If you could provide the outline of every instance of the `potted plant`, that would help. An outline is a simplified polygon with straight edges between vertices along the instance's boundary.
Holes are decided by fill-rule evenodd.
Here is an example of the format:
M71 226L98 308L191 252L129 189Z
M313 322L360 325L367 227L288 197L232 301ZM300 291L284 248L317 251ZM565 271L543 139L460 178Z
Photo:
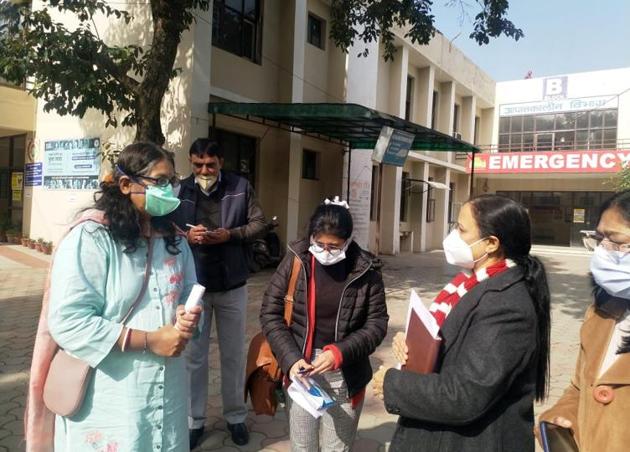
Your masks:
M52 249L53 245L51 241L45 241L42 246L42 247L44 254L49 255L52 253Z
M21 238L21 242L22 246L27 247L29 247L29 243L30 241L29 237L25 236L22 236Z
M28 245L29 248L31 249L35 249L36 247L37 241L33 239L30 239Z
M39 252L43 252L43 247L44 239L42 238L38 238L36 243L35 244L35 249Z
M20 244L22 235L22 224L20 220L18 223L12 225L13 230L14 228L15 233L13 237L12 243L16 244Z

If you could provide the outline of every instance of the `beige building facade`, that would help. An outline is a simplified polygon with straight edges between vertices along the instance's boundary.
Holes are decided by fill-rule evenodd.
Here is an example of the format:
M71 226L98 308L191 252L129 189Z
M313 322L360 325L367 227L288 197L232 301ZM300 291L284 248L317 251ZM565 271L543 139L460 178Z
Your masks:
M23 202L24 198L22 180L26 154L32 141L32 133L35 128L35 116L36 102L23 88L4 83L0 78L0 227L7 229L13 225L17 230L21 227L24 210Z
M534 243L565 246L582 246L583 231L595 230L599 206L614 190L614 175L630 161L630 67L608 70L569 74L497 83L492 145L475 158L475 193L496 193L511 197L523 203L529 210L532 221Z
M214 137L225 150L225 168L247 177L254 186L267 216L279 216L281 240L287 242L303 235L311 212L326 197L337 195L349 198L356 225L356 240L376 253L418 252L438 248L470 191L470 178L466 170L466 158L453 152L411 151L403 168L373 163L371 149L351 149L346 146L230 116L208 114L209 102L290 104L305 103L358 104L473 143L491 142L495 120L495 82L439 33L427 46L416 46L404 37L404 30L395 31L398 50L393 61L383 61L380 43L368 43L369 56L356 56L366 47L362 42L344 54L327 37L331 19L328 3L322 0L258 1L227 2L215 0L209 11L196 11L196 21L183 37L176 63L183 70L172 82L163 104L163 129L167 140L164 146L176 152L177 171L182 175L190 174L187 149L196 137ZM43 111L43 106L17 90L31 105L30 113L21 113L27 123L11 129L0 111L0 131L10 130L11 137L27 133L31 151L25 153L25 176L30 181L23 188L22 232L32 237L56 241L78 210L92 203L94 174L107 172L106 165L94 163L86 174L54 175L51 157L60 152L88 156L97 148L100 153L107 147L122 147L133 139L133 129L105 129L103 117L91 111L84 118L64 117ZM147 6L129 2L129 7L138 19L128 30L138 30L138 42L146 44L148 37L140 32ZM94 24L106 39L117 41L122 24L102 22ZM36 177L41 167L42 182Z

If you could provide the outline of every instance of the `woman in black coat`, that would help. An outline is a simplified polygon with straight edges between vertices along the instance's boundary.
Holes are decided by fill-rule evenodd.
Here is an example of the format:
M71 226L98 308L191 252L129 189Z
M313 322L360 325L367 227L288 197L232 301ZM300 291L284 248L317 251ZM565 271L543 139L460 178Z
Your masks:
M461 208L457 228L444 241L444 250L449 263L472 270L471 274L459 274L437 297L430 309L441 328L442 345L439 353L437 367L433 373L419 374L393 369L380 369L374 377L375 394L384 399L387 411L400 416L389 451L499 451L514 452L534 450L534 418L533 401L544 399L548 378L549 334L549 291L543 265L530 254L530 220L523 206L509 199L491 194L473 198ZM406 362L408 352L403 333L399 333L394 340L394 354L399 362Z
M304 450L350 450L356 433L365 388L373 376L369 357L386 336L388 319L382 276L373 264L373 256L359 247L352 239L352 218L345 203L329 203L319 206L310 220L309 238L292 243L285 258L272 278L263 299L260 317L262 329L284 373L292 380L299 379L308 385L309 378L318 383L337 403L317 419L289 398L290 439L293 451ZM297 257L300 264L300 273L297 281L291 327L284 322L284 302L294 261Z

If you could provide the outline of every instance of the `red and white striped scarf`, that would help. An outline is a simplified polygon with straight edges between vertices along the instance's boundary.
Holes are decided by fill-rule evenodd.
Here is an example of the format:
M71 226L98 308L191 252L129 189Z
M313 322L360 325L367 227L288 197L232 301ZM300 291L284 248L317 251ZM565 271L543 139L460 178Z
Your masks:
M510 259L506 259L472 273L460 272L447 284L437 296L429 308L430 311L437 321L438 325L441 327L446 318L459 302L461 298L480 282L501 273L509 268L513 267L517 264Z

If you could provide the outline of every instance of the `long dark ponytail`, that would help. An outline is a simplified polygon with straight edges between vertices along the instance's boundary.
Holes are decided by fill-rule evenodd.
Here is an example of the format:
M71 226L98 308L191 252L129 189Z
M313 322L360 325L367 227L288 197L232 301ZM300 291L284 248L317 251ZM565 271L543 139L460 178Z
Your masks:
M544 264L537 258L530 255L531 243L531 225L529 216L525 208L519 203L508 198L495 195L483 195L471 199L469 203L482 237L493 236L498 237L504 255L518 264L523 269L525 284L533 302L537 320L536 349L536 400L540 401L546 398L549 380L550 316L550 294Z

